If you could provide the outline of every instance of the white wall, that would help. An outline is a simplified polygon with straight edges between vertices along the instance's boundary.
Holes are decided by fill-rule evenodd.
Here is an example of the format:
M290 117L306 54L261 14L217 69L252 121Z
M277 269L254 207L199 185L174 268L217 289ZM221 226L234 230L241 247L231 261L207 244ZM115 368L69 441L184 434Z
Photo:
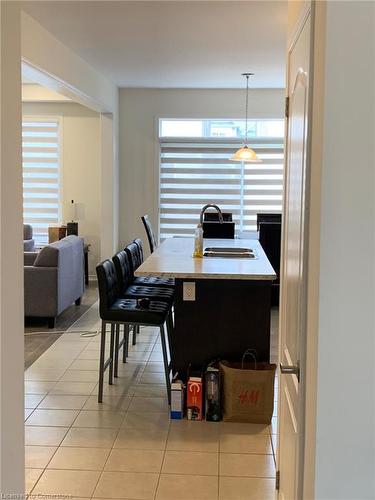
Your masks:
M317 37L321 27L324 31L325 41L324 57L319 58L317 85L324 91L324 108L315 108L316 113L322 112L321 179L320 257L318 335L317 341L318 359L316 422L315 498L323 500L344 499L361 500L375 498L375 388L374 261L375 255L374 214L374 122L375 108L374 95L375 83L374 2L326 2L326 18L317 16Z
M95 278L95 266L100 261L101 231L101 177L100 118L98 113L78 104L72 103L23 103L22 109L24 115L51 115L61 117L62 151L61 149L62 169L61 184L62 222L67 222L69 218L69 201L73 200L84 205L84 220L79 221L79 234L85 238L85 243L90 244L89 259L89 273Z
M139 235L146 244L145 232L139 217L148 212L155 227L157 227L158 211L158 177L159 173L158 152L158 118L244 118L244 90L198 90L176 89L120 89L120 243L124 245ZM268 90L251 90L249 96L249 116L256 118L284 118L284 91L280 89Z
M22 102L72 102L71 99L65 96L47 88L38 84L27 83L22 85Z

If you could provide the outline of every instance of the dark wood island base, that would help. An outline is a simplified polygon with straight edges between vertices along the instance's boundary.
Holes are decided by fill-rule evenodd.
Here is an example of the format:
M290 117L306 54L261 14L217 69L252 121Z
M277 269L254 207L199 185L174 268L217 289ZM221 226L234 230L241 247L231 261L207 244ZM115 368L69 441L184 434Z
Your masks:
M175 318L175 328L171 340L171 353L173 372L178 372L179 378L186 380L188 365L205 368L207 364L217 358L236 361L240 361L246 349L256 349L258 361L264 361L269 362L270 350L271 280L264 280L192 279L176 279ZM183 300L183 282L195 282L195 301Z

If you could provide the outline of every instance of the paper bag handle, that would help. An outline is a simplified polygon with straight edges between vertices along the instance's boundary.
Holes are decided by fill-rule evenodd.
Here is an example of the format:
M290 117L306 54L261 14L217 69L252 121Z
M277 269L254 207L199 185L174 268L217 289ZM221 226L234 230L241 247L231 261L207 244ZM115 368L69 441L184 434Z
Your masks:
M243 369L244 362L246 357L248 356L252 357L255 365L255 370L257 370L257 358L256 360L257 353L255 349L247 349L244 353L242 357L241 365L241 369Z

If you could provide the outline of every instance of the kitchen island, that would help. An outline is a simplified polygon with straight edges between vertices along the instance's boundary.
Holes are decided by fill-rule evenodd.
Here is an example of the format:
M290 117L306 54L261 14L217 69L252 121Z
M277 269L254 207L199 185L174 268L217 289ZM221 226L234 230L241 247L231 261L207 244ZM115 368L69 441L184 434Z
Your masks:
M192 257L194 242L193 238L172 238L164 241L145 261L136 271L135 276L155 276L175 278L176 294L174 309L175 327L170 343L173 372L185 379L189 363L194 367L205 368L209 362L215 359L240 360L246 349L256 349L258 361L269 361L270 340L271 285L276 275L258 240L228 239L223 240L209 239L204 240L204 247L227 248L230 254L230 248L245 248L253 250L255 258L226 256L196 258Z

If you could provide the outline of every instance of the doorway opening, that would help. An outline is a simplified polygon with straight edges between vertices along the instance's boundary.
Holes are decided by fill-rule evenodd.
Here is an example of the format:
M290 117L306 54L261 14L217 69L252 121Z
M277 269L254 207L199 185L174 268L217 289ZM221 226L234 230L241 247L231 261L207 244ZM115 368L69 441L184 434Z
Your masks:
M24 249L25 319L25 369L34 363L59 336L85 313L97 299L95 268L100 259L101 247L101 133L100 114L59 93L24 77L22 84L22 117ZM66 238L71 233L83 239L84 261L83 271L85 284L82 295L77 292L71 297L72 303L58 306L56 317L51 317L51 307L47 300L44 309L39 296L45 294L57 302L62 299L55 295L68 290L57 291L47 277L43 278L44 269L40 269L40 250L52 243ZM69 273L68 269L58 269L57 273ZM79 304L73 304L79 298Z

